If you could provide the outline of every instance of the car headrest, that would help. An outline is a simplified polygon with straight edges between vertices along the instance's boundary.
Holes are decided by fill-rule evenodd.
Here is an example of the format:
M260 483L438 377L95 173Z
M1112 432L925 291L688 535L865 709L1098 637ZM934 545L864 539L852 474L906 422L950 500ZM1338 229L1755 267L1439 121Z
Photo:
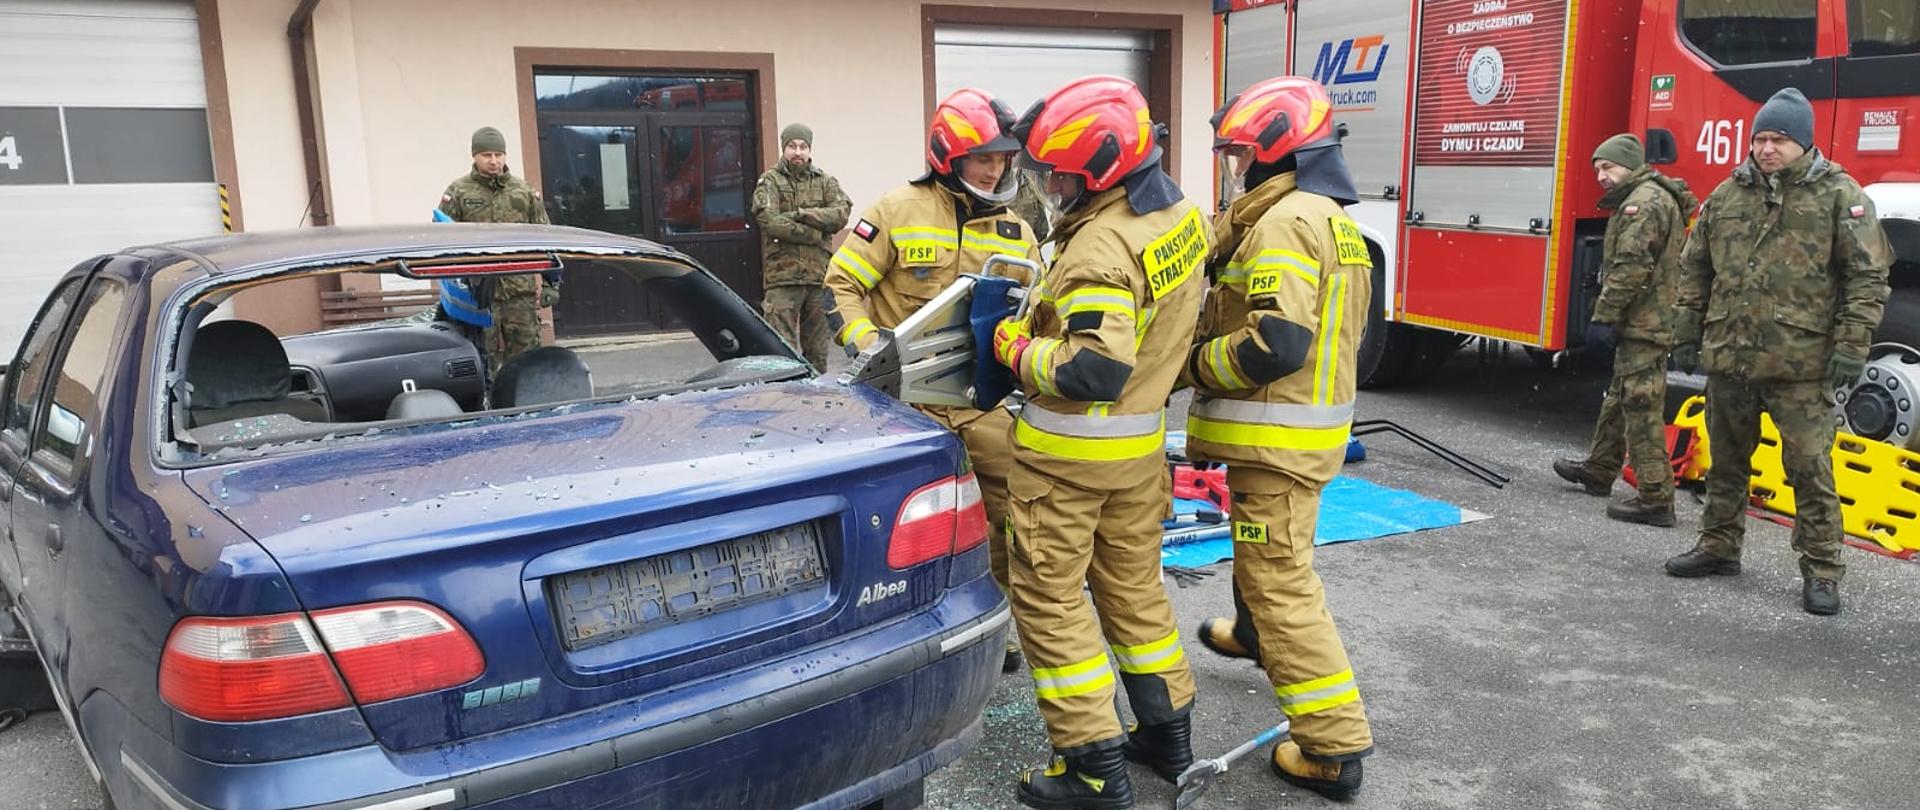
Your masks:
M590 369L572 350L555 346L545 346L520 354L505 364L496 376L492 389L491 405L496 408L524 407L590 398L593 392Z
M420 389L409 391L404 391L391 401L385 415L386 420L412 420L450 417L462 414L463 410L455 399L446 392L434 389Z
M191 406L195 408L228 408L243 403L285 399L291 390L290 367L284 348L272 331L257 323L238 319L201 324L190 348L185 378L193 387Z

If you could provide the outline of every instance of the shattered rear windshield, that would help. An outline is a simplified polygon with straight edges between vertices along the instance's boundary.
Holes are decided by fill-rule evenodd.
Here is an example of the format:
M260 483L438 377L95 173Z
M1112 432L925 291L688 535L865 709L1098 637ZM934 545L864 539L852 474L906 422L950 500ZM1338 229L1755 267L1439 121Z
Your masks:
M662 258L530 255L441 261L434 265L321 268L235 282L208 291L190 302L175 350L176 367L166 389L171 439L186 461L242 457L317 442L360 440L544 416L585 407L677 393L812 376L812 372L743 301L709 274Z

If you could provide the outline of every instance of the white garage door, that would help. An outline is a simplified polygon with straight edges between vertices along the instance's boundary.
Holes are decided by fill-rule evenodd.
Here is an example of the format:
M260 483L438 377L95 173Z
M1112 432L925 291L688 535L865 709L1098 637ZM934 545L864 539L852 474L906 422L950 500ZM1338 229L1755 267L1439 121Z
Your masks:
M1073 79L1098 74L1122 76L1133 81L1150 97L1148 74L1152 35L1133 31L1106 31L964 25L942 25L935 29L935 86L940 98L962 87L978 87L996 95L1018 115L1036 101Z
M20 337L54 279L87 257L129 246L218 233L221 227L208 130L198 27L192 0L0 0L0 235L0 362L10 361Z

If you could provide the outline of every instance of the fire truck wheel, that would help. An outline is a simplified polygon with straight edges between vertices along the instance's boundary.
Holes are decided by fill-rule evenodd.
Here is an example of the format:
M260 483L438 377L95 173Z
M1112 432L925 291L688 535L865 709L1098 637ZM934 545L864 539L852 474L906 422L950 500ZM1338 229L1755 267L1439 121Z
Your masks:
M1851 389L1840 394L1839 410L1843 418L1842 429L1861 436L1920 451L1920 290L1903 288L1892 291L1865 370Z

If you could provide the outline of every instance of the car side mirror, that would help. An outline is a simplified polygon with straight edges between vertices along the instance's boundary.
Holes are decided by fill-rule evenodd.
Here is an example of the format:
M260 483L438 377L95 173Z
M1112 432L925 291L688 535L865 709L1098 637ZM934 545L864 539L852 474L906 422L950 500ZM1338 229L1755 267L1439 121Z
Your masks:
M721 329L716 335L716 343L726 357L737 356L741 348L740 342L731 329Z

